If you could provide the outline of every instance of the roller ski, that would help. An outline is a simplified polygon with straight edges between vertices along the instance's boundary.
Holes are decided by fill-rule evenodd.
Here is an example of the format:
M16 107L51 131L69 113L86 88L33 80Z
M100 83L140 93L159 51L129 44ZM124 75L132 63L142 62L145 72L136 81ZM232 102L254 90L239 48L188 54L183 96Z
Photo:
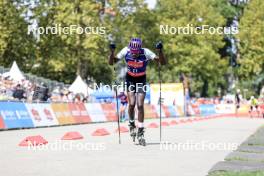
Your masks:
M146 142L144 136L144 128L138 128L137 138L138 140L138 144L144 146L146 146Z
M130 121L129 126L130 135L132 138L133 142L135 142L136 136L136 127L134 122L131 123Z

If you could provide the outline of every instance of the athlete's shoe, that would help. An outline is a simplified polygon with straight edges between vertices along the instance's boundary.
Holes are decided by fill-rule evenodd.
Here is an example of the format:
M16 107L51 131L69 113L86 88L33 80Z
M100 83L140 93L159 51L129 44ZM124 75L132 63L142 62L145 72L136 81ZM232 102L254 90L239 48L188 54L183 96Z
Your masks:
M137 137L139 144L140 145L145 146L146 144L146 142L144 138L144 128L138 128Z
M136 134L136 128L134 120L133 122L129 121L129 126L130 136L132 137L133 141L134 142L135 142Z

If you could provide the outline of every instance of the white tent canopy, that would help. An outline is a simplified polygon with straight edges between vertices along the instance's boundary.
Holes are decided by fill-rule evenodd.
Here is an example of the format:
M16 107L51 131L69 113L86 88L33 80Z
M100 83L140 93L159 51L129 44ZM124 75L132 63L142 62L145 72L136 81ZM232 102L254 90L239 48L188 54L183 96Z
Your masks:
M4 73L4 76L8 76L14 80L16 81L20 81L24 79L25 79L24 75L23 75L18 66L16 62L17 61L14 61L11 68L9 72Z
M79 75L78 75L74 82L72 84L69 88L69 91L73 92L74 94L81 93L85 95L86 96L87 96L92 93L93 90L87 86L87 85L82 79Z

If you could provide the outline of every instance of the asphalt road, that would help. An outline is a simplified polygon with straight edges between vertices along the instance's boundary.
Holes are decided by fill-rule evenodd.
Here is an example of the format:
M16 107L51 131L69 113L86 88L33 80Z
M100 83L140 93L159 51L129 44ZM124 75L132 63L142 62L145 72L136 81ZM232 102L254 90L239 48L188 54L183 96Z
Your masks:
M224 158L250 135L254 133L257 129L264 124L264 119L234 118L224 118L213 119L164 127L162 131L162 145L159 141L159 128L151 129L146 129L146 136L147 146L143 147L133 143L128 133L121 133L121 139L122 145L118 144L118 134L114 132L117 126L116 123L107 123L47 128L43 128L24 130L0 131L0 175L7 176L70 176L74 175L81 176L142 176L167 176L171 175L186 176L205 176L213 165L217 162L224 160ZM34 148L23 147L17 146L24 138L33 135L42 135L49 143L43 146ZM84 136L84 139L72 141L61 141L60 139L65 133L70 131L77 131ZM111 134L107 136L92 136L91 133L98 128L106 128ZM147 120L146 125L152 122L158 122L158 120ZM163 121L169 122L173 119L167 119ZM121 125L126 126L126 122ZM177 121L181 120L178 117Z

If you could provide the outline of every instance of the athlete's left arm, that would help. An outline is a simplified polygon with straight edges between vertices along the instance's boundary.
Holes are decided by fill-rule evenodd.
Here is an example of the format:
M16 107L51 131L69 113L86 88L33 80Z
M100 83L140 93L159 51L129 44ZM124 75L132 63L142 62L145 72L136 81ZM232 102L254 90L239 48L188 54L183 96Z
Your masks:
M163 52L162 49L157 49L158 54L159 55L155 57L155 61L156 60L162 65L168 64L167 63L166 57L165 57Z
M162 50L163 49L157 49L158 55L157 55L153 52L148 49L145 48L145 54L148 60L155 60L163 65L165 65L167 62Z

